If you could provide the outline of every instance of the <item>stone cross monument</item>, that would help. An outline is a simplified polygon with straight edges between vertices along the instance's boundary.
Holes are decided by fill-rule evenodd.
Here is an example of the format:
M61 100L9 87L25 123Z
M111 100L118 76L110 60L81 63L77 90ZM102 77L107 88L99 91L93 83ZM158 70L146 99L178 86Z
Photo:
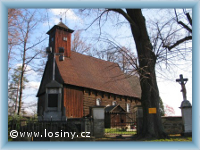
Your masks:
M177 83L178 81L181 86L182 87L181 91L183 95L183 100L187 100L186 95L186 91L185 84L186 84L188 80L186 77L184 80L182 73L180 76L180 79L176 79L176 81Z
M182 118L184 126L184 131L183 135L184 135L188 136L187 135L191 136L192 132L192 108L191 104L187 99L186 94L186 90L185 85L188 80L187 78L183 78L183 75L181 74L179 79L176 79L176 82L179 82L181 86L182 90L181 88L181 91L183 95L183 101L182 101L180 109L181 109L182 114Z

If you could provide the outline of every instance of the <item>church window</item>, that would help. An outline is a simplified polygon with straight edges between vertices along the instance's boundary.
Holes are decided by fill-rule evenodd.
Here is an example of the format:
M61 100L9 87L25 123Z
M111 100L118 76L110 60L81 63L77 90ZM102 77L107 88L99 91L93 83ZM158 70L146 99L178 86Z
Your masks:
M115 102L114 100L112 103L113 106L116 106L117 104L116 100Z
M131 104L127 103L127 112L130 112L130 105Z
M58 107L58 94L48 94L48 107Z
M102 99L98 98L96 100L96 105L99 106L101 105L101 100Z
M67 41L67 37L63 37L63 40L66 41Z

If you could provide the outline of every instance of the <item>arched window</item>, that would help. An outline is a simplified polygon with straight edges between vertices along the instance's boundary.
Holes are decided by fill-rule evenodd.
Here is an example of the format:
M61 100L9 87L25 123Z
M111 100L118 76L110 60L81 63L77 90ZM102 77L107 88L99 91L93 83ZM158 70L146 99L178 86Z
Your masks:
M130 112L130 105L131 104L127 103L127 112Z
M98 98L96 100L96 105L99 106L101 105L101 100L102 99Z
M115 102L114 100L112 103L112 106L116 106L117 104L116 100Z

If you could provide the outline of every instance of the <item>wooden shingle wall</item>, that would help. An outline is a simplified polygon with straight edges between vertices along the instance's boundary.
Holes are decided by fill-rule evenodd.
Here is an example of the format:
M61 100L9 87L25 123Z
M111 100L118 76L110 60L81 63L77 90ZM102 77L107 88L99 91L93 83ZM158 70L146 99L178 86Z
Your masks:
M95 91L95 90L84 89L83 102L83 115L85 116L89 115L89 107L94 106L96 106L96 99L99 98L101 99L101 106L111 106L113 101L116 101L118 105L119 104L126 112L127 108L127 103L129 103L131 108L130 108L132 112L134 106L136 105L135 100L128 98L122 97L107 93ZM139 103L140 102L136 103L139 104Z
M64 99L64 103L66 115L67 118L79 118L83 117L83 91L82 89L78 87L72 86L66 85L68 86L64 86L64 96L63 94Z

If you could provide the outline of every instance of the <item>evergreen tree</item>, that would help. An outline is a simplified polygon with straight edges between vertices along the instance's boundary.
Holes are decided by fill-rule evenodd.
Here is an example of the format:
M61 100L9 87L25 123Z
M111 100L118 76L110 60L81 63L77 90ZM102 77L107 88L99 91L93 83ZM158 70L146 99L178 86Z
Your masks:
M165 115L165 111L162 99L160 98L159 104L159 108L161 116L164 116Z
M11 76L11 80L8 86L8 107L9 115L13 115L11 114L17 113L18 106L19 92L20 85L21 71L22 67L20 66L16 68ZM28 81L26 77L24 75L23 80L23 84L22 88L25 89L25 83L29 82Z

